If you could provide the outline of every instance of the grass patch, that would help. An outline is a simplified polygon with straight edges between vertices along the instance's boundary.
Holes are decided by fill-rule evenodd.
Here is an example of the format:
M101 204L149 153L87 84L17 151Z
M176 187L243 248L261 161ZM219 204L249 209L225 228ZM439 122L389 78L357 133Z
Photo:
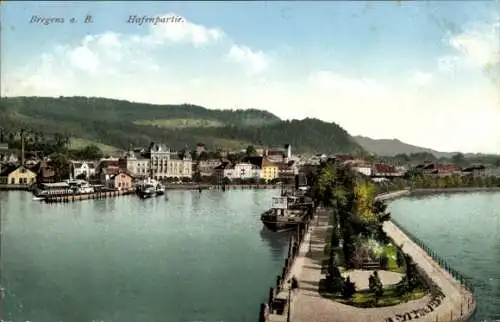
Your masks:
M94 145L98 147L102 150L103 153L112 153L118 151L119 151L119 149L115 147L94 141L86 139L78 138L71 138L69 146L70 149L81 149L85 147L90 145Z
M404 273L404 267L402 267L398 266L397 261L397 248L393 245L388 245L384 246L384 253L388 258L388 265L386 270L399 273Z
M351 299L344 299L339 295L326 292L326 280L324 279L320 281L319 289L321 296L338 302L343 304L361 308L371 308L392 306L420 299L429 293L424 290L419 289L400 295L397 292L396 285L392 285L384 288L384 293L377 301L373 292L366 290L357 291Z
M219 121L203 119L178 118L176 119L169 119L147 120L138 120L133 122L134 124L139 125L147 125L165 128L174 129L180 129L198 127L220 127L225 125Z

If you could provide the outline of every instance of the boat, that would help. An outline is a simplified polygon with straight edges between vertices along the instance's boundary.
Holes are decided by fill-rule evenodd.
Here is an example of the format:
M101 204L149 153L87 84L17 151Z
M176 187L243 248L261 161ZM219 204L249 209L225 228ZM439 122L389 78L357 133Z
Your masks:
M70 195L83 194L88 194L96 192L94 186L83 180L74 180L70 179L61 182L51 183L43 183L33 189L34 196L33 200L42 200L51 195L66 196Z
M311 198L297 192L292 194L284 193L279 197L273 197L272 207L261 215L261 220L265 227L275 232L280 232L297 229L298 225L306 222L308 218L312 215L314 207L313 202Z
M32 198L32 200L37 201L42 201L46 199L45 197L37 196L36 196Z
M139 197L145 199L163 195L165 195L165 189L163 185L156 180L152 179L148 179L141 182L137 185L137 190L136 190Z

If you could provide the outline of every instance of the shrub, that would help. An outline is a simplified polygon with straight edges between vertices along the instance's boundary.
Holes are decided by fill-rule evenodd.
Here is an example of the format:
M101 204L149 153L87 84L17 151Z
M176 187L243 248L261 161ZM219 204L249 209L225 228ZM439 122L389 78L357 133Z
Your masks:
M342 297L345 299L350 299L354 294L356 290L355 287L355 283L351 281L349 277L347 277L347 278L342 289Z
M380 265L383 270L384 268L384 270L388 268L388 264L389 260L387 256L388 255L382 255L380 258Z

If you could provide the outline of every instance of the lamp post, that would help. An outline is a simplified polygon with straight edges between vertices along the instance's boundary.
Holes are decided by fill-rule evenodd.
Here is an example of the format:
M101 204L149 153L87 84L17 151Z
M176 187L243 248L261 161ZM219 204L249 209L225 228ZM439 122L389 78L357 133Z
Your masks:
M291 304L291 290L292 292L291 283L291 279L287 282L291 285L289 285L288 296L288 303L287 318L287 322L290 322L290 318Z

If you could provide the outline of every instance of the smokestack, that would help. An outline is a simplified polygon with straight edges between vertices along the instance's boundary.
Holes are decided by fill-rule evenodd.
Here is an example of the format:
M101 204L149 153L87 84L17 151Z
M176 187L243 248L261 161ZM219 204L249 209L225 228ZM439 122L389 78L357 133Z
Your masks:
M24 166L24 136L24 129L22 129L21 132L21 166Z

